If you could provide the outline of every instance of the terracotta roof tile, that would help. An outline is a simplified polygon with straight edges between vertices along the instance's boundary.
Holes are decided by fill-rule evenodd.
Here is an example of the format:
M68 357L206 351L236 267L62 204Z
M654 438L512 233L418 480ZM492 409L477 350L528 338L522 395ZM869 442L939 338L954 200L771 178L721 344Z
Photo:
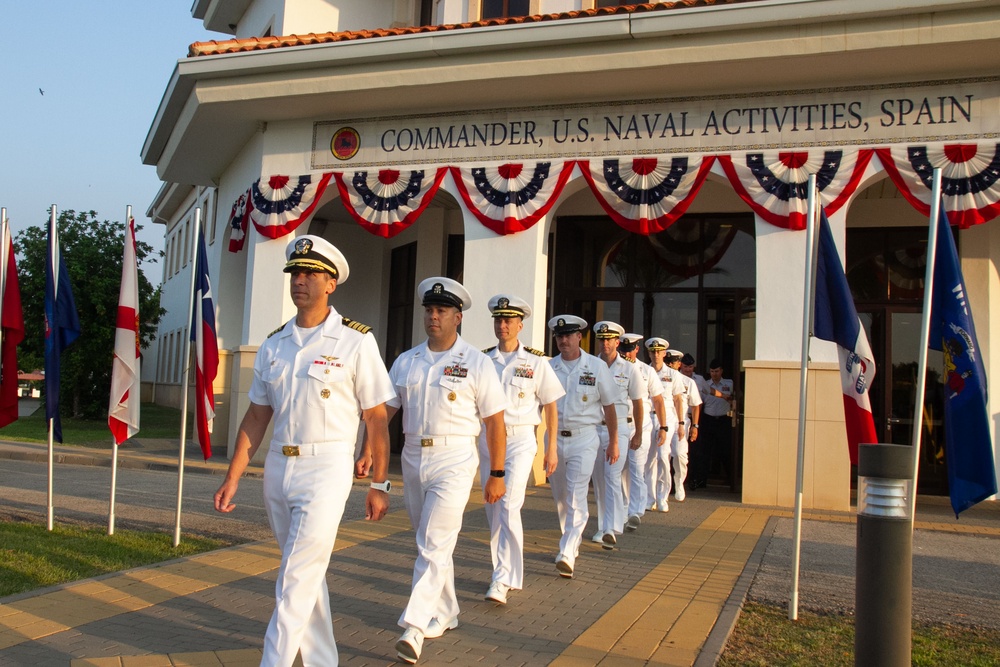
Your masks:
M706 6L755 2L760 0L675 0L668 2L663 2L605 7L550 14L480 20L458 24L433 25L340 32L312 33L300 35L257 37L217 41L195 42L189 48L188 57L265 50L279 48L360 40L382 37L470 29L484 27L562 20L619 14L661 11L699 6Z

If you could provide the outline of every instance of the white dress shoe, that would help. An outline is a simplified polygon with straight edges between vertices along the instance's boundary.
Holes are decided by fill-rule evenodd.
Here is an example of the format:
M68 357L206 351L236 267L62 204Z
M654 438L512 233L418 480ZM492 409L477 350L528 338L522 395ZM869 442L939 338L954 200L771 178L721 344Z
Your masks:
M443 635L445 631L454 629L458 627L457 617L454 617L443 624L439 619L435 617L429 623L426 630L423 634L426 639L434 639L439 638Z
M556 567L561 577L568 578L573 578L574 569L568 558L560 554L560 555L556 563Z
M593 537L592 538L592 542L600 544L603 540L603 537L604 533L599 531L599 532L595 533Z
M409 664L414 664L419 658L422 651L424 636L422 632L417 628L410 626L404 632L396 644L397 657L402 661Z
M491 601L501 605L507 604L507 594L510 589L509 586L500 582L492 582L487 591L484 598L487 601Z
M641 523L641 518L637 515L633 515L628 518L626 525L624 529L631 532L637 530Z
M616 547L617 541L613 531L607 531L602 537L602 548L608 550L612 550Z

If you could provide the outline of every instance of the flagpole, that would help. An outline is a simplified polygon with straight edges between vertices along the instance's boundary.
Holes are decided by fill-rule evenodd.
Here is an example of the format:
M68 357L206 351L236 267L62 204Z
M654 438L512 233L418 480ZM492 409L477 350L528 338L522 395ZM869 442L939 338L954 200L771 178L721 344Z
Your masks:
M185 343L183 358L185 362L182 385L182 399L180 444L178 466L178 485L173 546L177 547L180 542L181 528L181 515L183 484L184 458L186 442L186 431L188 396L188 388L191 359L191 338L189 330ZM201 222L201 208L197 207L195 211L194 220L194 227L192 235L191 282L189 297L188 316L189 328L192 324L192 317L197 276L196 266L197 262L198 238Z
M54 420L50 417L48 421L47 478L47 530L52 532L54 521L53 486L54 452ZM49 246L50 255L49 260L52 267L53 291L53 304L57 304L58 288L58 274L59 268L55 252L55 244L50 241ZM51 239L56 227L57 222L56 218L57 214L56 205L52 204L50 211L50 220L49 235ZM55 323L50 321L49 326L54 327ZM57 383L60 378L56 378ZM55 335L54 329L52 335Z
M816 263L816 178L814 174L809 174L808 182L806 244L806 271L804 283L803 318L802 329L798 428L796 468L796 480L793 537L792 582L788 613L789 620L797 621L800 563L805 444L806 428L809 345L813 327L813 316L815 295Z
M118 454L118 445L116 437L112 433L112 440L113 448L111 470L111 484L109 508L108 533L109 536L114 534L115 524L115 505L117 476ZM128 243L131 241L129 231L129 222L132 216L132 205L126 205L125 227L123 235L124 243Z
M941 201L941 168L934 168L932 175L932 198L930 209L929 232L925 270L923 309L921 323L921 333L916 382L915 402L911 440L912 452L912 483L909 512L911 531L915 520L917 488L922 433L923 427L924 398L926 389L926 370L934 287L934 267L936 263L938 231Z

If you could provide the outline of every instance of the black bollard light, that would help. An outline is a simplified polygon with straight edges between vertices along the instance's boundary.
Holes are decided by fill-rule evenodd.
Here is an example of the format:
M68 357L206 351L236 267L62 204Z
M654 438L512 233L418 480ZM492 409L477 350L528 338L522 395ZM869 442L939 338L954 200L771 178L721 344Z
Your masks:
M860 667L909 667L911 663L912 550L911 494L915 492L912 477L912 447L887 444L862 444L859 448L856 556L855 666Z

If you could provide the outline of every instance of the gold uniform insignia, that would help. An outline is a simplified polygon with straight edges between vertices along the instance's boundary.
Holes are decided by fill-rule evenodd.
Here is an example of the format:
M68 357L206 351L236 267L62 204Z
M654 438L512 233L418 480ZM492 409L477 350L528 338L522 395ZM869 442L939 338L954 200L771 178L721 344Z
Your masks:
M487 348L482 350L482 351L484 354L488 354L495 350L496 348L496 346L492 346L494 347Z
M267 338L269 338L277 334L283 330L285 326L284 324L283 324L276 329L270 333L268 334Z
M324 389L320 391L321 398L326 399L330 397L331 393L329 389Z
M447 397L449 401L454 401L458 398L457 397L456 393L452 391L451 393L450 391Z
M538 356L545 356L543 352L533 348L525 346L524 348L526 352Z
M360 332L360 333L365 334L369 333L373 327L363 324L350 319L346 317L342 317L342 321L343 325L350 328Z

